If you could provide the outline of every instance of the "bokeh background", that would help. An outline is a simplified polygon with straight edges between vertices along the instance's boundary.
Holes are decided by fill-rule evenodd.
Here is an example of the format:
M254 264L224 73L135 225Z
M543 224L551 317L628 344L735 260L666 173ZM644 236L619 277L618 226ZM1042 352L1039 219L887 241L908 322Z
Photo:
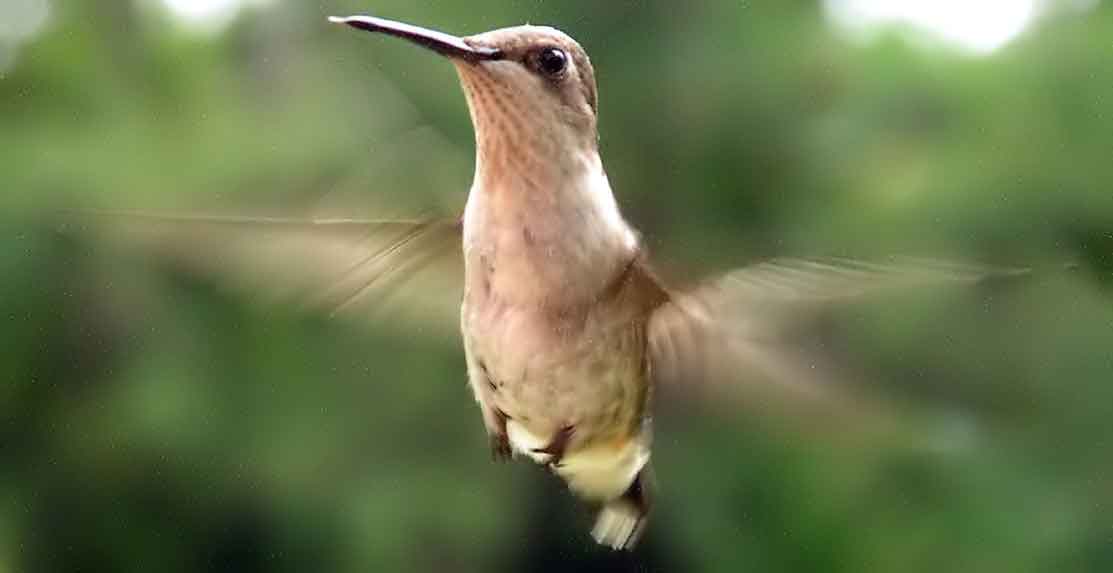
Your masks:
M0 571L561 571L1111 571L1113 560L1113 6L1099 0L624 2L489 0L469 2L234 0L2 0L0 21ZM887 411L886 431L782 412L672 404L658 428L659 509L646 541L632 554L613 554L590 543L590 513L538 467L490 464L480 420L465 386L462 351L451 331L403 321L342 321L280 304L174 262L165 250L115 247L94 228L127 223L75 221L59 212L76 208L368 216L461 209L471 177L473 142L464 101L450 65L412 46L328 25L324 16L364 12L466 34L524 22L553 24L579 39L593 58L601 88L601 151L621 204L672 276L688 278L775 255L879 257L894 254L971 260L1036 269L1017 285L898 293L837 310L817 324L823 344L856 376L838 389ZM197 242L194 255L219 256L219 247Z

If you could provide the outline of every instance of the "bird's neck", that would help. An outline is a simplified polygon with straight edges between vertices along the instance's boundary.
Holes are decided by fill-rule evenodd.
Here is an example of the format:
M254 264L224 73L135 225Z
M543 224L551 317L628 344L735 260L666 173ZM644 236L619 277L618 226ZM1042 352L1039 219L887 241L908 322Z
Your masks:
M516 147L479 139L475 180L468 199L464 221L464 239L469 297L492 297L509 304L560 306L580 304L597 297L623 270L638 252L637 237L622 218L594 144L575 153L557 150L550 154L531 146Z

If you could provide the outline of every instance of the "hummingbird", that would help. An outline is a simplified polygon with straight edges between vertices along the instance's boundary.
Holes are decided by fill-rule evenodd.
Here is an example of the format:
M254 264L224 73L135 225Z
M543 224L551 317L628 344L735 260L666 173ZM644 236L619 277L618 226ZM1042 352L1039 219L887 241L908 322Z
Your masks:
M733 303L781 299L823 300L853 294L884 284L928 277L969 280L984 275L983 269L945 264L869 264L850 261L780 260L742 269L710 285L684 293L667 290L651 268L643 241L621 214L598 151L599 94L591 61L579 42L555 28L529 25L504 28L464 37L371 16L330 17L330 22L404 39L448 59L455 68L468 105L475 136L475 171L462 219L464 289L460 318L468 378L496 459L524 457L553 470L577 496L599 508L592 535L598 543L616 549L631 549L644 531L654 498L651 466L652 404L656 388L672 380L720 377L729 373L731 361L714 355L745 356L747 366L773 363L755 357L763 350L722 343L740 338L716 327Z
M740 389L741 400L763 404L787 400L829 409L848 405L827 383L835 375L812 353L784 344L784 333L830 305L892 288L1016 275L1027 271L904 257L872 262L836 258L778 258L738 268L684 289L670 288L655 273L642 237L623 217L601 161L598 145L599 94L591 61L579 42L555 28L525 25L461 37L375 16L330 17L332 22L409 41L447 59L454 66L467 101L475 137L475 170L462 218L394 220L172 215L120 211L91 213L154 221L153 243L175 259L245 286L281 295L309 290L308 306L347 311L374 288L386 289L392 276L445 267L464 278L458 316L469 385L496 461L522 457L545 467L564 480L574 494L598 510L590 535L600 544L618 550L632 549L644 532L653 507L655 483L651 463L654 403L666 398ZM171 223L187 224L184 235L175 235L162 227ZM845 410L859 419L865 410L858 401ZM113 224L103 229L112 234L130 226ZM428 312L430 300L413 304Z
M597 117L598 99L592 64L582 47L569 36L551 27L525 26L501 29L463 38L375 17L353 16L332 21L409 40L449 59L455 66L469 106L476 137L476 169L463 216L464 290L461 321L468 377L496 458L524 456L555 471L578 496L602 506L592 535L600 543L615 548L630 548L642 533L651 505L649 406L653 365L648 339L653 312L668 300L668 295L646 266L639 238L620 213L598 153Z

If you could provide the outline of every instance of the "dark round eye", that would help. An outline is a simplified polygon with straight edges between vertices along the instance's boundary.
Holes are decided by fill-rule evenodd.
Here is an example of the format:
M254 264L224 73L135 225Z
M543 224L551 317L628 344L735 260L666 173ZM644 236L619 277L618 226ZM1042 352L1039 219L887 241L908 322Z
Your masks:
M537 66L540 71L547 75L555 77L564 72L567 66L567 55L560 49L553 47L541 49L537 56Z

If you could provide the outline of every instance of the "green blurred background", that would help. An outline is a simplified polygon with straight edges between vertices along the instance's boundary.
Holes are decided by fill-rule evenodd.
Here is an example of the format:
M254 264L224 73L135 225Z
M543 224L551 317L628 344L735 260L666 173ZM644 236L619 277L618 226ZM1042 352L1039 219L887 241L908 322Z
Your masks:
M1097 0L959 2L838 0L717 2L488 0L464 3L380 1L1 0L0 5L0 535L0 571L439 571L546 570L741 571L1113 571L1113 6ZM325 15L365 12L467 34L525 22L552 24L578 38L592 56L601 87L601 151L620 202L665 267L687 277L775 255L928 256L1034 267L1032 279L1001 288L909 293L840 310L822 322L822 341L860 376L844 390L886 405L900 429L883 433L824 427L810 417L753 416L694 405L670 408L658 431L659 505L647 539L633 554L612 554L589 541L590 514L538 467L490 464L479 416L465 387L462 351L452 334L397 324L343 322L268 304L159 259L120 253L57 217L59 208L258 211L312 210L366 217L369 203L397 212L462 209L472 170L473 132L451 65L410 46L327 25Z

